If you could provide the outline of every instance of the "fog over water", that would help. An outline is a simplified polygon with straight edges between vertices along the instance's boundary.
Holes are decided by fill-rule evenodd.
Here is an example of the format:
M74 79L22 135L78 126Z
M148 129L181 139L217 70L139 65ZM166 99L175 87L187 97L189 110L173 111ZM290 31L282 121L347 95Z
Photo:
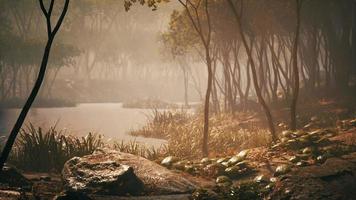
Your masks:
M111 139L119 141L135 141L158 147L166 142L163 140L130 136L127 132L136 128L140 128L146 123L151 112L151 109L132 109L122 108L122 103L91 103L87 104L80 104L76 107L62 108L33 108L30 112L26 120L26 124L32 123L35 127L39 126L46 129L57 124L58 130L64 130L73 135L80 136L86 136L89 132L98 133L104 135L105 139ZM18 109L7 109L0 111L0 135L3 136L9 133L17 117L20 110Z

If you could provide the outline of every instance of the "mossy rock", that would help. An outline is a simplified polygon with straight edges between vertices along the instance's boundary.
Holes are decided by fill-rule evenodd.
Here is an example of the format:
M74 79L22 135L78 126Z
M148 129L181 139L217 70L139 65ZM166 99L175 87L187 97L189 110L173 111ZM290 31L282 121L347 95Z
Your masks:
M193 174L195 171L194 166L189 164L190 165L185 165L184 167L184 171L190 174Z
M289 158L289 161L293 163L297 163L300 159L296 156L291 156L293 157Z
M210 164L212 162L209 158L205 157L206 158L201 159L200 163L204 165Z
M309 163L304 160L302 160L298 162L297 161L296 166L301 167L303 167L309 165Z
M224 198L220 198L223 199L230 199L249 200L256 200L263 199L262 196L262 189L259 183L251 182L241 183L238 187L233 187L228 194L226 194Z
M240 151L237 155L238 158L239 156L242 160L246 159L246 158L248 154L249 150L244 150Z
M227 160L227 162L222 162L221 164L225 166L226 167L227 167L231 166L231 162L230 164Z
M286 138L288 138L292 136L293 132L289 130L286 130L282 132L282 136Z
M218 197L216 193L210 190L206 189L199 189L195 191L189 199L196 200L213 200L218 199Z
M186 161L181 161L174 163L172 166L173 168L179 170L184 171L185 169Z
M276 176L284 175L291 171L291 169L289 165L283 164L285 165L281 165L277 166L277 167L274 174Z
M216 182L217 184L220 183L230 182L231 184L232 181L229 177L225 176L220 176L216 178Z
M233 167L229 167L225 169L225 174L231 178L235 178L239 176L241 171L240 172L240 167L236 166L231 166Z
M295 131L293 134L297 137L300 137L306 134L307 133L301 130L297 130L299 131Z
M289 139L290 138L284 137L283 137L280 139L281 143L286 143Z
M165 166L166 167L171 167L173 164L174 163L178 161L178 158L177 158L173 156L169 156L165 158L161 161L161 165Z
M313 151L311 147L307 147L302 150L302 154L311 154Z
M220 176L224 174L225 170L226 167L223 165L219 163L214 163L207 165L203 170L205 175L207 175L211 177L215 177Z
M259 175L255 177L254 180L256 183L268 183L269 182L269 178L265 175Z
M237 155L235 156L233 156L233 157L229 159L228 164L229 162L228 166L230 166L234 165L239 162L243 161L245 158Z
M243 168L248 167L249 163L249 162L245 160L240 162L239 162L234 165L237 166L240 168Z
M215 162L219 163L222 163L227 161L230 159L227 157L223 157L225 158L220 158Z

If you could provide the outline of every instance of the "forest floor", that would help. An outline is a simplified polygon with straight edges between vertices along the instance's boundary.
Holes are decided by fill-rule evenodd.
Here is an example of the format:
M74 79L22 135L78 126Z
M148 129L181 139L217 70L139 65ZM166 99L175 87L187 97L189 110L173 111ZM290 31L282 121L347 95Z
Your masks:
M197 166L194 172L179 169L179 167L173 163L169 165L162 164L200 187L194 194L152 197L154 199L226 199L228 195L233 199L351 199L355 196L356 186L355 178L356 170L356 119L349 120L345 120L343 125L337 129L339 132L334 132L332 128L324 129L317 129L312 131L307 135L318 135L317 140L317 149L308 149L309 145L298 146L294 146L292 142L281 142L272 147L263 147L248 149L245 157L239 165L240 169L248 169L241 172L232 170L230 174L228 173L226 182L221 182L217 179L222 178L218 168L213 168L220 165L213 165L211 164L222 162L217 160L218 158L206 160L190 160L192 164ZM61 175L57 173L25 173L22 175L32 184L31 188L22 187L27 184L14 186L1 185L0 195L1 199L16 199L20 196L25 194L29 197L40 197L40 199L51 199L63 190ZM101 196L95 195L91 198L100 200L109 199L148 199L141 197L127 197ZM298 139L303 136L287 136ZM225 161L233 157L219 158ZM284 135L289 135L286 131ZM210 165L211 169L207 169Z

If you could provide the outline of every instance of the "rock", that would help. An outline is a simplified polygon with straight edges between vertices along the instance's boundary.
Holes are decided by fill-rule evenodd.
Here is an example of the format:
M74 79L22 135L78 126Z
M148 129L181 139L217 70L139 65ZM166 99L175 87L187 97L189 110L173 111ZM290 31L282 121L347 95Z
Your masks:
M297 130L299 131L294 132L294 135L298 137L300 137L306 134L307 133L301 130Z
M239 157L243 160L246 159L248 152L248 150L242 150L244 151L240 151L237 155Z
M244 160L244 158L236 155L237 156L234 156L228 160L230 161L226 162L228 163L228 166L236 165L235 164ZM222 164L224 164L223 162Z
M113 161L121 165L126 165L131 167L136 175L143 183L144 194L154 194L158 195L175 194L183 194L190 193L198 187L190 181L185 178L181 175L173 172L158 164L141 157L126 153L119 152L117 151L104 149L95 152L91 155L82 157L82 159L87 161L103 163L104 162Z
M226 176L219 176L218 178L217 176L216 183L218 187L228 187L232 185L232 182L230 178Z
M30 190L32 186L33 183L23 176L16 168L5 165L1 171L0 172L0 184L3 184L8 186L9 187L13 187L22 188L26 190Z
M65 191L67 192L63 192L56 196L55 196L53 200L75 200L73 199L78 200L92 200L92 198L91 198L87 195L83 193L70 191Z
M192 165L188 164L190 165L185 165L184 167L184 171L190 174L193 174L195 170L194 169L193 165Z
M275 183L269 183L269 184L265 186L265 188L268 192L272 190L275 186Z
M172 167L175 169L183 171L185 170L185 163L187 162L182 161L178 161L180 162L174 163Z
M229 160L229 158L225 157L226 158L221 158L216 161L217 163L221 163L225 162Z
M0 190L0 199L3 200L20 200L24 199L28 200L27 199L31 200L35 198L31 198L22 193L18 191L8 190Z
M219 163L213 163L208 165L203 169L205 174L208 176L213 177L219 176L223 174L225 169L225 166Z
M237 166L240 168L243 168L247 167L249 162L245 160L246 161L239 162L234 165Z
M34 196L38 198L36 199L49 199L53 198L54 195L57 194L61 193L62 189L63 189L62 184L60 181L44 181L40 180L42 181L35 181L33 184L32 189L31 191Z
M232 184L232 182L226 182L222 183L218 183L217 186L223 188L227 188L231 186Z
M269 182L269 178L267 176L263 175L259 175L255 177L254 180L256 183L265 183Z
M226 176L220 176L216 178L216 183L217 183L232 182L230 178Z
M229 167L231 164L228 162L222 162L221 164L225 166L225 167Z
M296 166L301 167L307 166L309 163L303 160L298 162L297 161Z
M270 182L274 183L277 182L277 178L275 177L271 177L270 180Z
M311 154L312 153L312 149L309 147L307 147L303 149L302 152L304 154Z
M289 130L286 130L282 132L282 136L285 138L289 138L293 133L293 132Z
M285 165L279 165L276 169L274 175L277 176L283 175L289 172L291 171L289 170L291 170L289 165L283 164Z
M225 169L225 171L226 175L232 178L236 178L237 177L241 174L240 172L240 168L237 166L232 166L234 167L229 167Z
M290 159L289 157L289 161L293 163L297 163L299 161L298 157L294 156L293 155Z
M66 189L75 192L80 193L103 194L124 195L128 194L133 195L140 195L143 191L143 183L135 174L133 168L127 165L121 164L107 157L103 154L99 154L97 155L93 155L85 156L81 158L75 157L65 163L62 174Z
M169 167L173 165L173 163L177 162L178 160L176 157L172 156L167 156L169 157L164 158L161 163L161 165L166 166L164 167Z
M211 160L208 158L203 158L200 162L202 163L200 164L206 165L211 163Z
M317 157L316 160L318 163L324 163L326 159L326 157L322 155L321 155Z
M289 139L290 138L284 137L281 138L281 143L286 143Z
M200 189L196 191L190 196L192 197L188 199L192 199L197 200L203 199L206 200L213 199L217 199L218 197L218 195L214 192L210 190L204 189Z
M296 168L288 177L277 182L278 187L275 188L269 199L274 199L278 200L287 199L326 199L330 200L347 199L355 199L356 193L356 180L355 176L356 172L356 153L354 153L342 158L328 158L323 165L312 165L301 168ZM288 190L287 194L284 192Z

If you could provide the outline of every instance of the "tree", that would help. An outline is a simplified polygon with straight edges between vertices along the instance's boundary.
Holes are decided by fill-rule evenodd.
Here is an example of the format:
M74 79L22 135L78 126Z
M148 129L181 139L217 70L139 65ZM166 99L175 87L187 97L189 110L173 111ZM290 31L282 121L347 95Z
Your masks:
M210 19L209 8L209 0L185 0L185 3L183 0L179 0L180 4L184 7L185 11L189 18L202 43L205 50L205 59L208 72L207 88L206 90L204 108L204 123L203 134L202 153L204 157L208 155L208 147L209 125L209 118L210 98L212 89L213 77L213 72L211 52L211 36L212 32ZM203 19L204 17L206 22L205 26L201 23ZM203 4L204 9L200 9L201 4Z
M54 41L55 37L59 30L62 24L68 10L70 0L65 0L63 8L59 17L53 28L51 19L53 8L54 8L55 0L51 0L48 8L47 9L43 1L44 0L39 0L40 7L43 14L46 20L47 28L47 33L48 37L44 52L42 59L40 68L37 79L33 88L24 106L21 111L19 116L7 140L4 148L1 154L0 159L0 170L2 170L5 163L11 151L13 145L20 130L31 107L40 89L44 79L51 50L52 45Z
M241 0L241 4L240 10L241 8L240 15L238 12L232 0L226 0L233 13L235 17L238 28L243 44L243 45L248 56L249 62L250 60L250 65L253 79L255 91L258 98L259 102L264 110L268 123L270 131L272 136L272 140L275 141L277 140L276 132L274 127L273 118L270 110L262 94L260 84L259 86L256 68L256 65L253 57L252 56L251 51L252 45L250 48L248 45L247 40L244 34L243 29L241 22L241 13L243 9L243 0Z
M293 72L294 77L293 80L294 80L293 95L291 105L291 112L290 110L291 118L291 122L290 126L291 130L296 130L296 108L298 99L299 91L299 82L300 82L299 78L298 59L298 45L300 34L300 16L303 0L296 0L296 17L297 15L296 31L294 41L292 54Z

